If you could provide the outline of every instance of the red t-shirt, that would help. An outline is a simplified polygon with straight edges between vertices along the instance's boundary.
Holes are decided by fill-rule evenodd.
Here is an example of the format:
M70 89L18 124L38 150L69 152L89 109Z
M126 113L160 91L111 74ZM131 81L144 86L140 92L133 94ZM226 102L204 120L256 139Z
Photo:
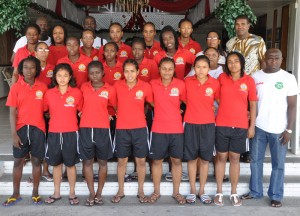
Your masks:
M51 83L51 79L53 75L53 71L55 67L55 66L48 63L47 63L45 68L41 70L41 72L37 79L42 82L46 84L47 86Z
M193 64L196 57L192 53L187 50L180 48L179 47L173 58L175 62L175 69L176 77L179 79L183 80L186 74L186 68L191 67ZM160 60L165 57L167 57L166 53L164 50L160 52L154 57L154 61L159 65Z
M119 48L117 55L117 60L121 62L122 64L126 59L130 58L133 58L132 51L131 47L122 42L120 47ZM99 50L99 61L105 62L104 57L104 46L102 46Z
M202 51L201 45L197 42L193 40L190 38L189 42L183 47L181 42L179 37L178 41L179 43L179 47L183 49L185 49L189 51L193 54L195 55L201 51Z
M213 108L214 106L214 101L219 98L220 85L218 81L208 75L208 80L202 85L198 80L196 76L188 77L185 79L186 89L187 94L186 97L186 109L184 117L184 122L195 124L206 124L215 123L215 117Z
M79 58L78 59L75 63L71 62L67 55L57 61L57 64L61 63L65 63L69 64L72 68L74 76L76 80L77 87L80 88L82 84L83 83L88 81L88 74L87 67L91 60L90 58L80 54Z
M83 96L84 101L83 106L81 111L82 113L80 123L80 127L93 128L110 128L110 125L108 113L108 104L113 105L111 106L116 106L116 96L115 89L106 82L103 86L97 90L95 90L90 82L82 83L81 89Z
M160 42L156 41L154 41L152 47L150 48L146 47L145 54L144 52L145 57L149 59L153 59L156 54L158 54L158 52L162 51L162 49L160 45Z
M49 47L50 53L49 51L49 55L47 59L47 62L53 65L56 65L58 60L61 58L62 58L68 55L68 52L66 46L56 46L52 45Z
M115 66L111 68L111 67L108 66L106 62L103 62L104 72L104 74L103 81L108 83L108 84L112 85L117 81L124 78L122 63L119 61L117 61Z
M35 83L31 86L24 81L21 77L11 88L7 99L6 106L15 107L17 110L17 115L16 130L18 130L22 127L26 125L36 126L36 127L45 132L45 122L43 116L44 113L43 108L43 98L47 90L47 86L43 83L35 79Z
M83 51L83 47L80 47L80 54L81 54L91 59L91 61L98 61L99 57L98 59L99 54L99 50L94 48L92 48L92 52L90 56L86 55Z
M13 65L11 65L15 68L17 68L20 62L24 59L31 55L31 56L35 56L35 53L34 52L30 52L27 48L27 45L26 45L23 47L18 49L17 53L16 53L14 58Z
M163 85L160 78L150 81L152 88L154 100L154 117L152 127L152 132L161 133L183 133L182 116L181 117L180 107L181 101L186 101L186 90L184 81L180 80L174 77L172 81L167 87Z
M144 57L144 58L140 64L139 65L139 72L138 77L142 80L146 82L150 82L150 80L155 79L160 77L159 72L158 66L157 65L155 61L151 59Z
M49 111L50 115L49 128L49 132L56 132L54 133L63 132L71 132L78 131L77 110L82 110L83 99L81 91L77 88L68 87L66 94L61 94L58 88L54 86L54 88L48 90L45 95L44 100L44 111Z
M248 119L247 115L248 101L257 101L256 91L256 87L253 78L245 74L243 77L238 80L232 80L232 77L222 72L218 79L220 83L220 100L216 122L216 126L222 126L243 128L248 129Z
M152 90L150 84L139 79L137 83L131 90L127 85L125 80L121 80L115 83L114 88L115 86L117 97L117 118L116 129L130 129L141 128L146 127L146 120L144 106L145 102L153 103L153 99Z

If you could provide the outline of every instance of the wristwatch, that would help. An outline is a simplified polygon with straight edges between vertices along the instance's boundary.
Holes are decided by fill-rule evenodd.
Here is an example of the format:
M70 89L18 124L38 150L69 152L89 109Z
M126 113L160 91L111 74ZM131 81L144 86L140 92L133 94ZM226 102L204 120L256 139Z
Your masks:
M293 131L290 129L286 129L284 130L290 134L292 134Z

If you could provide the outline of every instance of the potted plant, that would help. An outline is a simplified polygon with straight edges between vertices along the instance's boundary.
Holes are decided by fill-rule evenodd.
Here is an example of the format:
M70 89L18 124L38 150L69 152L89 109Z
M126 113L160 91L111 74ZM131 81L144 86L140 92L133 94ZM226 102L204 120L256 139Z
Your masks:
M222 22L228 34L229 38L231 38L235 36L235 25L234 27L235 22L235 18L240 15L245 15L248 17L252 24L256 23L257 19L249 5L246 4L246 0L221 0L218 6L215 10L215 14L216 18Z
M1 0L0 7L0 34L2 34L7 31L11 29L13 29L19 32L23 29L24 25L29 22L28 10L31 0L17 0L3 1Z

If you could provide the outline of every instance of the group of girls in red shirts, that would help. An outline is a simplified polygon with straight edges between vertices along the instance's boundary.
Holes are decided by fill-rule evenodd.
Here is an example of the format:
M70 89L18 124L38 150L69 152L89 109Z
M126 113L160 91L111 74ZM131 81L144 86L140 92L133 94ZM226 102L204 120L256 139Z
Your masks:
M95 61L95 50L91 49L93 32L86 30L82 33L82 41L89 43L80 49L79 40L74 37L62 40L66 34L60 25L53 28L54 45L49 47L41 41L35 45L38 60L31 56L23 58L18 65L18 80L12 87L8 97L7 104L10 108L11 123L15 162L13 195L2 204L8 207L21 200L19 188L22 174L22 161L30 150L33 164L33 187L32 200L35 205L43 202L38 192L41 159L45 158L46 162L53 167L54 193L43 201L49 205L61 199L60 186L62 177L63 163L66 167L70 189L69 198L70 205L79 205L79 200L75 193L76 175L76 165L82 158L89 194L84 204L90 206L103 204L102 192L107 177L107 160L114 156L118 158L117 174L119 189L110 202L118 203L125 197L124 180L128 159L132 154L136 161L138 180L137 199L142 203L155 203L160 197L160 186L162 171L162 161L170 156L172 165L173 187L172 197L180 204L195 202L197 196L203 204L223 205L222 183L225 171L226 160L229 158L231 168L230 175L232 189L230 199L234 206L242 205L236 190L239 174L239 154L246 151L246 138L253 137L254 131L256 91L253 79L244 73L245 60L241 54L233 52L227 55L224 72L216 79L209 75L211 66L209 57L202 55L196 58L192 52L183 48L174 29L168 25L162 30L160 36L161 50L155 55L153 60L143 56L148 47L144 40L138 38L133 40L130 52L124 43L119 43L123 35L120 25L113 23L110 28L112 41L103 46L98 53L98 60ZM208 173L208 164L212 159L215 148L217 152L216 174L217 186L217 193L214 200L204 192ZM186 198L179 192L182 170L182 159L187 160L191 191ZM147 157L151 158L152 177L154 188L152 195L146 196L143 189L145 178ZM93 163L96 156L99 166L98 190L94 190ZM57 55L61 54L60 44L64 44L68 54L57 59L57 56L47 57L48 50L56 50ZM152 129L148 131L145 113L153 108L154 114ZM197 194L195 185L198 159L200 157L200 188ZM44 111L50 116L47 140L44 146L45 134ZM183 79L192 65L195 75ZM220 104L215 118L215 100ZM187 104L183 118L181 103ZM46 59L51 59L55 67Z

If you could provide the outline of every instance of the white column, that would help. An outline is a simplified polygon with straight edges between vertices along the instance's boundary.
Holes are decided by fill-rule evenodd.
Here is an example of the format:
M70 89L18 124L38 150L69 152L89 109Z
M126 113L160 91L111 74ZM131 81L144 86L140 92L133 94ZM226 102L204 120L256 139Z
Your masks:
M296 3L291 5L291 9L295 11L295 13L291 12L291 20L294 21L291 26L294 28L293 47L288 47L294 49L289 49L289 52L293 52L292 56L292 71L296 78L298 83L298 88L300 85L300 45L299 41L300 35L300 1L298 0L296 2ZM300 97L298 96L297 106L297 110L296 121L293 136L291 142L292 152L295 154L300 155L300 103Z

